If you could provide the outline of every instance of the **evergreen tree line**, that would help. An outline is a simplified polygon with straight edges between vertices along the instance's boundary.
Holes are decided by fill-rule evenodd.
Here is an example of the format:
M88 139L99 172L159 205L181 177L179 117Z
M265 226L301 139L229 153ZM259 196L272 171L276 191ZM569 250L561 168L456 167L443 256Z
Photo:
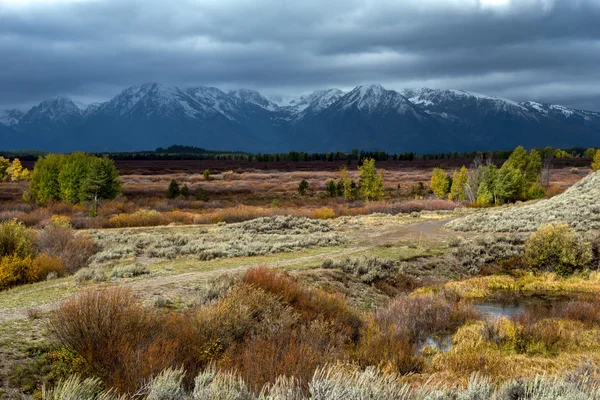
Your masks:
M413 152L395 153L390 153L383 151L360 151L355 149L350 152L298 152L294 151L283 153L260 153L254 154L245 152L209 150L197 147L176 145L165 148L158 148L154 151L100 153L88 153L98 157L107 156L114 160L150 161L155 160L227 160L257 162L286 162L345 161L349 163L355 161L361 164L363 160L369 158L379 161L403 161L436 160L469 159L480 157L484 160L506 160L513 151L507 150L435 153L418 154ZM536 149L544 159L553 158L593 158L597 149L589 148L554 149L550 147ZM0 155L11 159L17 157L25 161L35 161L39 156L49 154L44 152L24 151L22 152L0 152Z

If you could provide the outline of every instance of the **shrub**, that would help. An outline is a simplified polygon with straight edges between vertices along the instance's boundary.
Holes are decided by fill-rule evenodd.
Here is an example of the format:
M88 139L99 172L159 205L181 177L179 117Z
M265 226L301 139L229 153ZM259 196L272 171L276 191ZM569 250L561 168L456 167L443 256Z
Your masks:
M321 267L327 269L340 269L346 273L358 277L363 282L369 284L388 279L393 277L398 271L399 266L395 261L391 260L383 259L373 256L367 256L367 257L351 259L347 258L339 261L327 260L323 262Z
M339 332L346 332L352 340L357 341L359 337L359 331L363 324L359 314L348 305L344 298L339 295L329 294L321 290L302 288L296 280L289 276L266 268L249 269L242 280L246 283L261 288L267 292L280 296L281 300L298 312L304 321L312 321L319 318L332 323L332 328Z
M99 282L103 282L107 280L106 276L102 270L97 268L82 268L76 272L74 276L74 280L78 283L84 283L90 281Z
M170 183L168 188L166 197L169 199L174 199L180 195L180 189L179 185L177 181L173 179Z
M35 253L35 249L32 231L24 226L22 223L15 220L8 221L0 222L0 257L15 255L22 258L32 257Z
M36 282L46 280L51 274L55 274L56 276L60 276L64 275L65 269L63 261L60 258L49 255L45 253L40 253L33 261L29 273L29 282Z
M19 285L29 283L29 275L32 263L31 257L21 258L17 255L0 257L0 290L8 289L8 288Z
M588 267L593 257L592 249L590 243L584 243L573 230L571 230L568 224L557 224L542 227L536 232L532 234L525 244L525 260L532 267L541 270L549 270L554 271L558 274L564 276L568 275L578 270Z
M64 266L61 260L43 253L32 259L31 257L21 258L17 255L7 256L0 258L0 290L23 284L38 282L46 279L51 274L62 275L64 271Z
M109 219L108 223L108 227L115 228L132 227L155 226L168 224L170 222L168 218L155 210L139 210L131 214L119 214Z
M209 201L209 195L207 191L203 188L199 186L196 190L195 193L195 197L197 200L206 202Z
M326 222L312 220L308 218L295 217L291 216L276 216L259 218L229 226L228 229L251 234L283 234L288 233L301 234L323 232L328 232L332 231L332 227Z
M336 217L336 214L334 210L330 208L326 207L322 207L315 210L314 209L313 216L316 219L331 219Z
M411 296L403 294L399 296L386 308L378 310L375 315L376 320L384 330L391 328L396 336L406 338L414 343L418 343L430 336L437 336L450 334L467 321L477 317L476 312L468 305L462 303L455 299L448 298L443 295L423 295Z
M309 183L305 180L303 179L299 184L298 189L298 193L302 196L304 196L305 195L307 190L309 187Z
M150 271L145 267L141 265L130 265L132 266L127 266L113 269L111 272L111 277L116 278L130 278L150 274Z
M449 244L452 248L451 254L457 258L461 266L466 267L469 274L476 274L480 272L482 266L488 263L497 262L510 259L514 257L519 257L523 254L524 248L524 240L518 236L512 235L504 236L480 236L472 240L463 240L459 239Z
M258 393L267 384L273 382L280 376L292 377L300 383L306 386L318 367L326 364L329 360L327 355L331 351L328 340L320 335L316 338L314 333L300 333L296 331L288 332L280 332L273 337L256 337L247 341L242 348L232 347L231 351L227 352L219 366L224 369L238 372L249 387Z
M52 215L50 219L50 225L54 227L66 229L72 229L71 218L65 215Z
M90 259L98 250L94 242L90 237L83 235L76 236L74 231L54 225L49 225L37 235L37 243L40 250L47 253L52 256L60 258L64 264L65 272L71 274L82 268L87 267Z
M123 393L133 393L152 377L158 375L163 369L181 366L194 375L199 371L201 365L196 350L202 347L186 316L181 314L163 313L145 309L138 304L128 289L112 288L102 290L86 290L65 301L49 318L49 329L55 341L75 352L83 361L92 374L100 378L108 387L112 387Z

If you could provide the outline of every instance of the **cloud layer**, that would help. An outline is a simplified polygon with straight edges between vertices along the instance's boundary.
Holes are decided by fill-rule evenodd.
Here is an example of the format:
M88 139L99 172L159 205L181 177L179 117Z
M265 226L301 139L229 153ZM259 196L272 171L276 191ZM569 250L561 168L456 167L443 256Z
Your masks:
M393 89L422 86L464 89L520 100L534 100L564 104L573 107L600 110L600 0L302 0L189 0L167 1L145 0L82 0L30 1L0 0L0 107L32 104L56 95L66 95L82 100L105 100L129 85L153 81L180 86L210 85L225 88L249 87L270 93L293 94L331 87L346 89L362 83L376 82Z

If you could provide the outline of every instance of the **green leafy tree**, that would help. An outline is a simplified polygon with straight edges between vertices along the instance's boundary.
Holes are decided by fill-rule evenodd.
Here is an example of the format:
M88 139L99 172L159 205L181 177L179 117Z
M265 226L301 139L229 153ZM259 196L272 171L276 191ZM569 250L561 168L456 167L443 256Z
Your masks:
M359 193L361 198L368 200L379 200L383 198L385 194L385 191L382 172L377 170L375 166L375 159L371 158L363 160L363 164L359 168Z
M358 187L354 181L350 180L345 188L344 197L349 201L354 201L358 199L359 191L358 192Z
M528 153L527 160L524 171L523 169L522 171L525 179L528 184L531 185L538 183L543 166L541 156L537 150L533 149Z
M12 162L5 171L6 178L13 182L17 182L23 180L27 180L30 178L30 174L29 170L25 169L22 165L21 161L18 158L14 158Z
M342 185L343 189L343 194L347 201L355 201L358 197L358 189L356 183L350 179L348 170L346 164L340 168L340 177L337 185Z
M307 190L309 187L309 183L305 180L303 179L299 184L298 189L298 193L302 196L304 196L305 195Z
M511 154L507 160L503 165L507 167L517 169L523 171L525 170L528 162L528 154L526 150L522 146L518 146Z
M339 179L336 185L336 195L339 196L343 196L344 194L344 185L342 181L340 180Z
M9 168L10 164L10 160L7 159L1 156L0 157L0 182L2 182L8 179L7 169Z
M325 190L328 197L336 197L337 195L337 186L334 180L333 179L329 179L326 181L326 185Z
M586 158L593 159L596 153L596 149L592 148L588 148L584 153L583 157ZM1 176L1 171L0 174ZM1 163L1 159L0 161Z
M496 192L495 183L498 172L496 165L492 164L488 164L488 165L481 167L478 190L477 193L477 202L484 205L496 204Z
M121 183L118 177L118 173L113 161L106 157L102 158L94 157L88 157L88 173L82 182L80 198L91 203L90 216L94 217L97 216L97 212L101 199L114 199L121 191Z
M558 149L555 153L555 158L561 159L570 157L569 156L569 155L566 151Z
M179 185L177 181L173 179L170 183L168 188L167 195L166 197L169 199L173 199L179 196L180 194L180 189Z
M600 171L600 150L599 148L596 152L591 165L592 171Z
M211 175L209 170L208 169L203 172L203 176L205 180L206 181L210 181L211 179Z
M49 201L61 199L59 177L61 170L67 159L66 155L54 154L50 154L44 157L40 157L35 164L31 177L30 186L30 191L32 199L37 203L44 204Z
M465 201L466 197L466 186L469 179L468 170L464 165L459 172L455 172L452 180L452 184L448 198L451 200L460 202Z
M431 180L430 187L433 192L438 198L443 199L449 194L451 185L450 179L447 174L445 170L440 168L435 168Z
M494 188L495 202L500 204L511 201L515 201L523 198L525 188L527 187L525 178L520 170L504 165L499 169L493 182Z
M58 179L60 186L60 198L65 201L72 203L76 203L85 200L85 193L82 189L89 172L90 161L85 153L77 152L68 156L60 171Z
M92 201L92 208L96 208L100 199L113 199L121 192L121 183L114 162L107 157L101 158L78 152L68 156L55 154L50 154L37 160L31 178L29 196L33 201L42 204L52 200L61 200L74 203L85 201Z

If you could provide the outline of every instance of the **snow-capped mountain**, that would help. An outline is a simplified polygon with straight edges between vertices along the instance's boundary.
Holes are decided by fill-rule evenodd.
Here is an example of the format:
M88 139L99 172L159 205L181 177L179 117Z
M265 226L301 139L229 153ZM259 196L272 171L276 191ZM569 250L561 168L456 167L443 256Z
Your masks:
M346 93L338 89L327 89L299 96L264 96L255 90L241 89L226 92L214 87L176 88L153 83L128 87L107 102L82 105L62 96L44 101L25 113L15 110L0 111L0 150L31 148L56 151L84 150L97 151L122 151L148 149L175 144L257 152L349 150L355 148L396 152L441 152L512 148L517 145L566 147L599 145L600 131L600 113L529 101L521 102L459 90L409 89L399 92L375 84L359 86Z
M10 127L17 125L23 117L24 113L22 111L15 109L8 110L0 110L0 124L5 126Z

